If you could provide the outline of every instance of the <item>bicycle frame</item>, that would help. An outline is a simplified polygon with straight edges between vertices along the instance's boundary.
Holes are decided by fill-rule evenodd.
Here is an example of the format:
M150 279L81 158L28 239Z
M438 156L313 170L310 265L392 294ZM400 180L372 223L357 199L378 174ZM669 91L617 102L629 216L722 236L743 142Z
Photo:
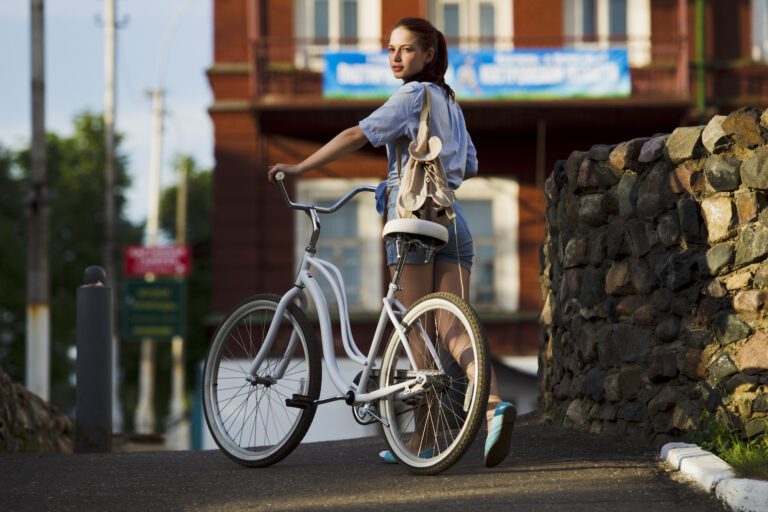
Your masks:
M292 208L306 211L313 223L313 232L310 244L305 250L294 286L283 295L277 307L263 344L250 366L250 375L255 378L258 370L269 352L276 337L279 326L289 304L301 299L302 290L306 290L315 304L320 328L324 361L335 386L349 405L368 403L389 395L401 392L405 395L420 391L427 380L426 374L418 371L406 381L369 392L357 393L366 389L380 347L387 321L391 322L401 342L413 368L418 368L405 332L398 317L403 315L407 309L394 297L399 289L398 283L406 255L401 257L386 296L382 299L383 305L368 355L363 355L352 337L343 279L338 268L330 262L315 256L315 245L319 236L320 227L317 212L330 213L336 211L360 191L370 191L373 187L364 187L351 192L332 207L326 208L294 204L289 200L281 179L278 179L284 198ZM333 340L333 331L327 301L318 283L310 270L318 270L330 283L339 307L339 311L343 346L348 357L363 366L359 382L355 384L345 379L341 373L336 359ZM269 379L275 381L282 378L298 342L297 335L294 331L286 349L286 356ZM443 368L431 339L420 328L427 348L442 372Z

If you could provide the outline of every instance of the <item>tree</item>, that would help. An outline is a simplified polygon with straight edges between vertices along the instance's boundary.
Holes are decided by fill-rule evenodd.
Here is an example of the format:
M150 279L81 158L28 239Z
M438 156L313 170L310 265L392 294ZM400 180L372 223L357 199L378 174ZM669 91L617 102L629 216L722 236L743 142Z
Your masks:
M101 116L86 112L74 117L74 134L70 137L61 137L55 134L47 134L47 154L49 185L52 192L50 226L50 263L51 285L50 305L51 319L51 402L65 412L70 410L74 402L74 391L71 379L74 367L69 351L75 344L75 296L77 288L83 284L83 271L88 265L99 264L103 266L105 234L105 157L103 120ZM115 228L116 246L140 242L142 232L124 217L125 198L123 191L131 182L126 170L128 159L118 151L122 136L116 138L116 224ZM20 197L26 192L30 165L30 148L18 152L14 159L21 171L17 184L22 190ZM6 273L16 280L18 269L10 273L4 265L0 270L0 281L6 282ZM14 352L21 346L22 354L25 341L23 335L13 340ZM20 207L4 194L0 199L18 212ZM22 228L20 246L25 247ZM23 307L19 313L23 320L25 312ZM21 377L17 372L12 376L16 379ZM22 267L21 277L23 283L24 272ZM5 299L0 298L5 306Z

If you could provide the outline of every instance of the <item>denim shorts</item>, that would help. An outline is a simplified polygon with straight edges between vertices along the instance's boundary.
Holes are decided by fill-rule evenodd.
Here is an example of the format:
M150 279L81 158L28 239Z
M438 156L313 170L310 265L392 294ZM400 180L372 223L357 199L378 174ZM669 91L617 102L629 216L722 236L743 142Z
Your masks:
M442 261L454 264L459 263L467 270L471 271L473 256L473 240L459 203L455 201L453 207L456 214L455 225L448 225L449 238L448 243L435 252L431 260L426 259L426 250L419 246L413 246L409 249L405 264L419 264L432 263L432 261ZM396 204L398 187L388 189L386 216L388 221L396 218ZM394 240L386 240L387 266L397 265L397 253Z

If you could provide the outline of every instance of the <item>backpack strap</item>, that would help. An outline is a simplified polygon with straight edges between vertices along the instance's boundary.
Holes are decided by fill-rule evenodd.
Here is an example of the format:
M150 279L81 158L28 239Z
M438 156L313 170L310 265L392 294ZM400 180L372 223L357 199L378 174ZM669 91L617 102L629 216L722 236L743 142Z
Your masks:
M419 125L416 139L419 145L426 144L426 142L430 136L429 119L430 121L430 96L428 88L426 85L422 84L424 93L420 115ZM401 160L402 156L402 145L399 139L395 143L398 178L401 179L402 169L402 164ZM405 141L406 146L409 144L408 139L404 137Z

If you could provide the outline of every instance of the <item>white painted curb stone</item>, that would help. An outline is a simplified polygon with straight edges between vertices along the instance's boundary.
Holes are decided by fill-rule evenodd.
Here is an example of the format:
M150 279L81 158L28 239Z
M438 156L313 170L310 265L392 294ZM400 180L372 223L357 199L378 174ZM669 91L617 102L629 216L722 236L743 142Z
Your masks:
M679 471L689 479L708 492L715 492L716 496L723 501L731 508L739 512L768 512L768 481L735 478L732 468L721 459L694 444L680 443L668 443L661 448L660 459Z

